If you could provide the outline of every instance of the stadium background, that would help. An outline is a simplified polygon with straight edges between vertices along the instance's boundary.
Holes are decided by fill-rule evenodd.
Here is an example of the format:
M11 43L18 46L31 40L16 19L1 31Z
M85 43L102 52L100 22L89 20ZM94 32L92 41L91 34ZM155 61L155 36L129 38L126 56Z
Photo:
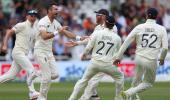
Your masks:
M54 0L62 5L61 10L61 17L56 18L64 25L69 26L71 31L72 31L78 35L89 35L92 33L95 26L95 15L94 11L96 11L102 8L109 9L110 13L114 15L116 20L116 25L118 29L118 33L121 37L123 41L128 34L136 25L145 22L145 12L148 7L156 7L159 11L159 16L156 22L166 27L168 34L168 38L170 42L170 4L169 6L170 0ZM49 95L49 100L66 100L71 92L75 83L74 82L81 77L86 67L89 62L90 56L84 61L80 61L80 56L85 46L83 45L72 48L68 48L63 44L69 40L62 36L59 37L55 37L53 48L53 50L57 63L56 65L58 68L60 76L58 80L56 80L51 89ZM0 0L0 47L2 46L2 42L5 34L9 29L17 23L25 20L25 16L27 11L31 9L37 9L39 12L39 18L43 17L46 13L45 6L51 1L49 0L31 0ZM143 98L141 100L170 100L170 51L168 51L166 62L164 66L160 66L157 71L157 76L156 80L157 82L152 89L141 94ZM8 83L0 84L0 100L25 100L28 98L26 84L24 84L26 77L26 71L21 71L17 76L17 78L13 81ZM135 44L132 44L125 53L125 55L122 63L119 67L125 74L127 83L125 88L128 88L133 75L135 66L134 61ZM13 35L8 44L8 53L6 54L0 51L0 75L4 74L9 69L12 60L11 56L11 52L14 45L15 37ZM107 76L102 79L102 81L110 83L102 83L98 90L102 97L102 100L109 100L113 99L114 88L110 82L114 80ZM31 51L29 55L30 60L33 62L34 66L38 69L38 65L35 61L32 52ZM39 85L38 83L37 88L38 90ZM13 96L7 96L11 94ZM39 81L39 79L36 80Z

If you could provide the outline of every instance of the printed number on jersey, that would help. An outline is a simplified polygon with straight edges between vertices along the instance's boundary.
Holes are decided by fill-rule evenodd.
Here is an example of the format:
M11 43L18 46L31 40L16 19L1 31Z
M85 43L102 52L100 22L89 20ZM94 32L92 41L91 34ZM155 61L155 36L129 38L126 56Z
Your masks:
M100 41L99 40L98 45L101 46L97 51L96 53L100 55L104 55L103 54L107 55L111 49L114 45L114 44L109 42L105 43L104 41ZM102 49L105 48L107 47L106 51L105 52L103 51L102 53Z
M150 34L143 34L142 37L142 42L141 46L143 47L156 48L155 43L156 42L158 37L156 37L158 36L154 34L148 35Z

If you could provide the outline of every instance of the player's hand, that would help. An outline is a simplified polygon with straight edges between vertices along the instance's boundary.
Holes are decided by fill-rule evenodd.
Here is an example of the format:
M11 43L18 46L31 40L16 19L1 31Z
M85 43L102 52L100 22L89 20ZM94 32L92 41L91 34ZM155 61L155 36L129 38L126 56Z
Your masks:
M81 41L87 38L91 38L88 36L82 36L80 39Z
M86 55L84 54L82 54L81 59L81 60L85 60L86 59Z
M65 46L69 47L73 47L78 45L79 44L75 41L71 41L73 40L67 42L66 41Z
M66 26L62 26L58 31L59 33L63 33L63 31L68 29L70 27Z
M120 59L115 59L117 60L114 60L113 64L116 65L120 64Z
M164 59L159 59L159 65L164 65Z
M3 53L7 53L7 46L5 45L2 46L2 51Z

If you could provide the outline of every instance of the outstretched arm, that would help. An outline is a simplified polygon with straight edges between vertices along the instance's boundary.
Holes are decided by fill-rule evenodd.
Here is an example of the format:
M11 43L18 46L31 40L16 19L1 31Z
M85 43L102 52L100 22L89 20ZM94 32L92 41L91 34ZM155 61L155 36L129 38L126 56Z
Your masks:
M135 39L135 36L137 32L138 34L139 30L140 29L134 28L130 33L127 38L126 38L124 42L120 48L116 57L116 61L115 59L114 64L116 65L120 63L120 59L121 59L125 51L128 47Z
M90 38L86 36L86 39L85 39L81 41L72 41L72 40L65 43L66 46L69 47L73 47L79 45L83 45L87 44L90 39Z
M87 36L82 36L82 37L75 34L65 29L69 28L67 26L63 26L63 27L59 29L59 33L64 35L69 38L74 39L78 41L81 41L87 38Z

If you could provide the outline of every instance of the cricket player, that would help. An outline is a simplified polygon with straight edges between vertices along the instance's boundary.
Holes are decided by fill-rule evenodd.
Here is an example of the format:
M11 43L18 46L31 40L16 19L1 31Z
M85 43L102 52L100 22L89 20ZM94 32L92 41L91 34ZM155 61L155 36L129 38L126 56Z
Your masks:
M137 44L136 49L136 55L135 59L136 65L136 71L134 79L132 83L132 87L131 88L127 90L122 92L122 97L123 95L124 100L129 100L131 96L132 98L130 99L135 100L139 100L138 96L136 94L144 91L151 87L155 80L157 65L157 60L161 61L158 63L163 66L164 62L168 49L168 42L167 33L165 27L162 26L157 24L156 22L157 14L158 16L158 11L154 8L149 8L147 11L146 16L147 14L147 18L146 22L135 27L130 33L124 42L119 51L118 54L114 63L116 64L120 63L120 59L127 48L131 42L135 40L136 44ZM162 50L162 51L159 58L158 55L161 48Z
M40 95L38 99L39 100L47 100L47 94L49 90L51 82L51 79L55 79L58 77L58 73L57 72L55 59L53 55L52 49L52 45L54 38L56 35L60 35L62 34L68 37L69 38L76 39L78 40L83 39L79 36L76 36L76 35L66 30L67 27L63 26L63 28L60 23L55 19L57 15L59 12L59 7L56 3L52 3L47 6L47 15L41 19L40 20L38 24L38 34L35 45L34 49L35 57L37 61L40 65L41 75L42 73L42 79L40 89Z
M16 35L15 45L12 52L12 56L13 60L10 70L6 73L4 75L0 76L0 83L1 83L14 79L18 72L22 69L26 70L28 74L28 76L36 73L32 64L27 55L29 52L29 51L33 46L35 39L35 35L37 31L36 29L36 25L35 20L36 22L38 12L35 10L29 10L27 14L27 20L23 22L16 24L11 30L7 31L6 35L4 39L2 50L6 52L7 50L7 46L9 38L15 33ZM35 91L33 84L32 84L28 86L29 88L30 93L29 94L31 100L37 98L39 95L39 93Z
M97 87L100 81L104 76L105 74L101 72L102 73L99 73L96 75L89 81L87 86L85 90L83 95L81 96L80 100L85 100L82 98L84 98L88 99L87 98L91 100L100 100L100 98L97 93ZM100 9L99 11L95 11L96 15L96 21L97 25L94 30L95 31L102 30L104 29L104 25L106 18L106 16L109 16L109 12L105 9ZM70 41L66 43L67 46L72 47L78 45L87 44L90 39L90 37L82 41ZM114 31L117 35L117 28L115 24L113 27L113 33ZM116 95L117 97L117 93L116 93L115 100L117 100L116 98L117 98Z
M76 100L78 93L85 88L88 83L89 80L95 75L100 72L102 72L109 75L113 78L114 78L117 86L116 87L116 91L119 95L117 100L121 100L121 98L120 94L123 89L124 82L124 78L123 73L119 71L117 67L112 65L112 61L119 48L121 45L121 39L117 34L113 32L113 28L115 21L113 17L112 16L108 16L105 21L105 28L102 30L95 31L93 32L89 42L88 43L82 56L82 59L84 59L87 53L88 54L92 49L92 54L91 63L87 68L82 78L77 82L71 95L68 100ZM83 100L89 100L89 98L84 97Z

